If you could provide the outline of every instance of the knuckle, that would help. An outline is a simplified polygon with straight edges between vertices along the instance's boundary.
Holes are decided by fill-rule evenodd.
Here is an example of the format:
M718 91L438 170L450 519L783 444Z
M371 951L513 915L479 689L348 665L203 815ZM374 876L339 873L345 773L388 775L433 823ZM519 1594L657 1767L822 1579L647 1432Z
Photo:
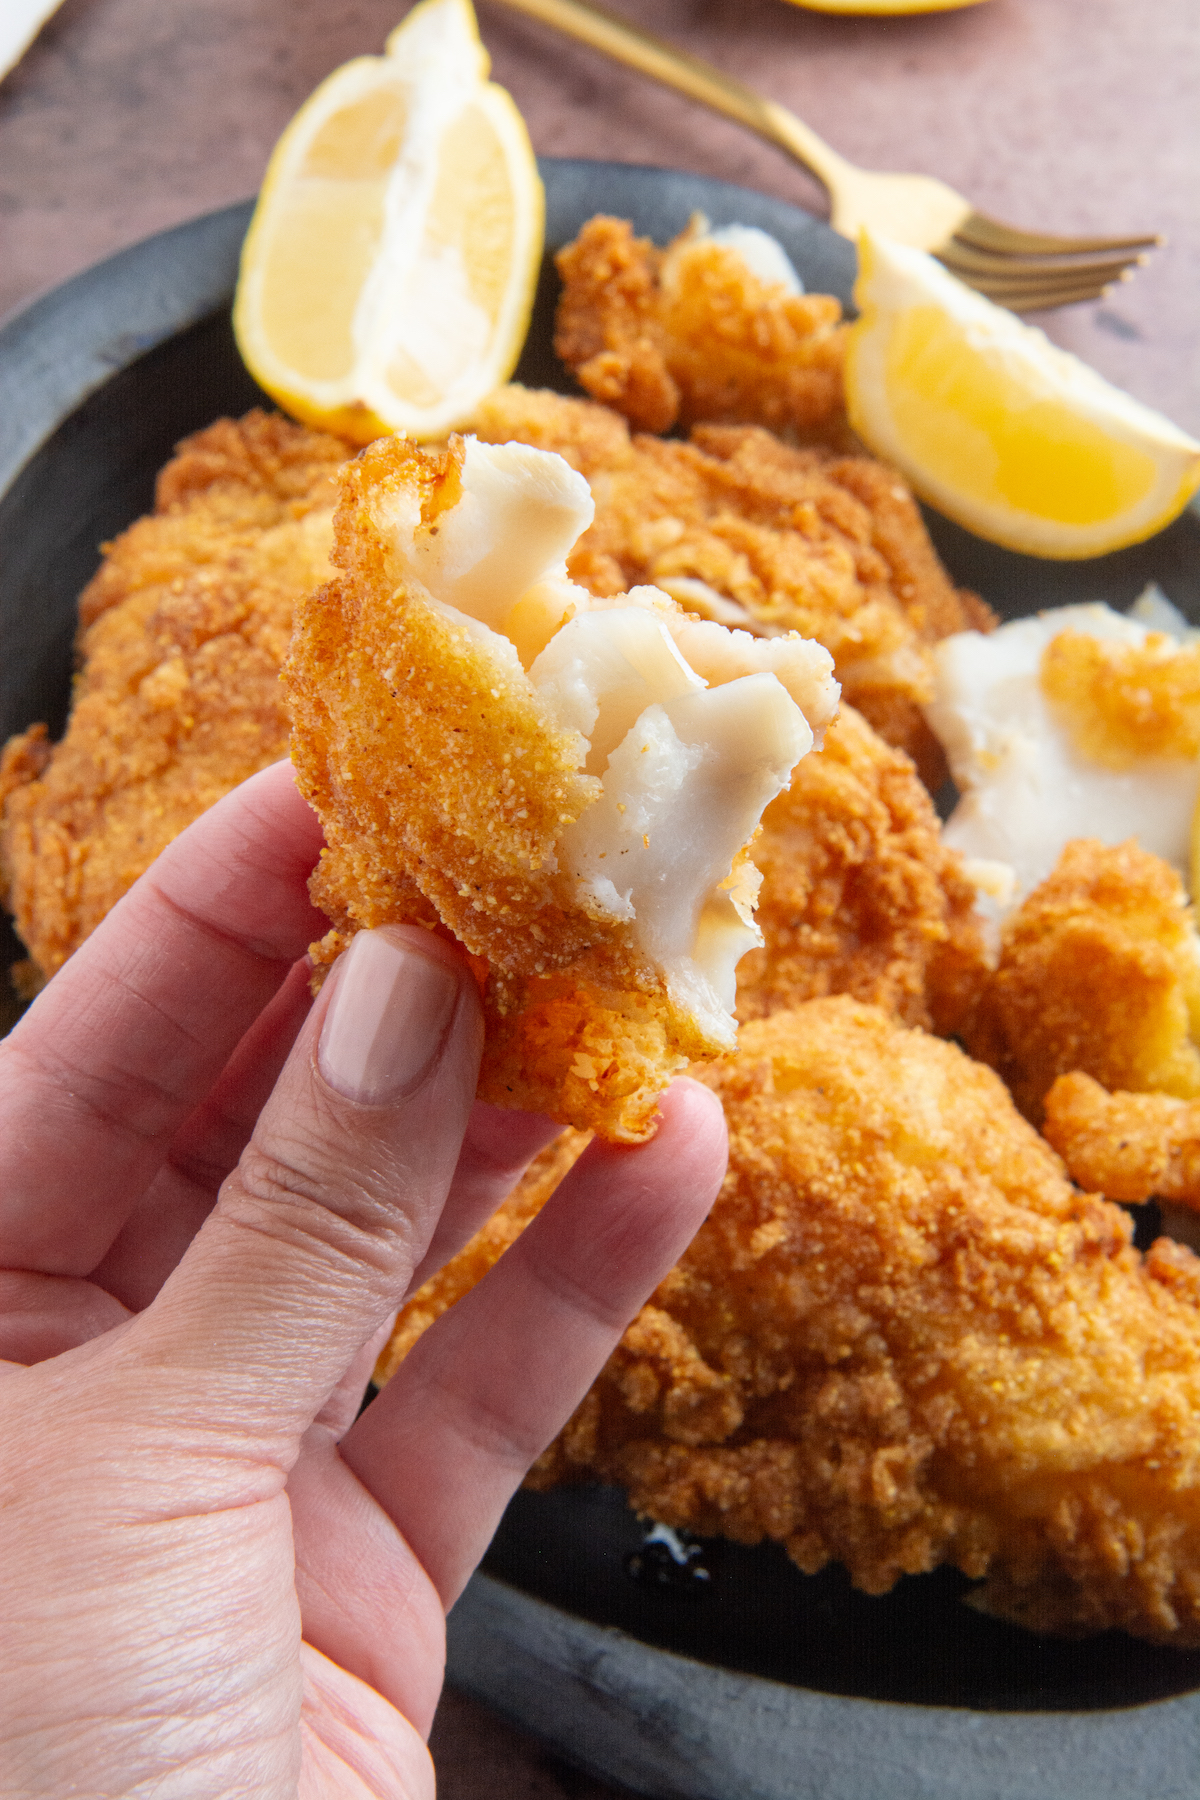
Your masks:
M413 1256L413 1221L401 1195L379 1191L384 1184L365 1177L353 1160L330 1145L295 1139L280 1143L252 1139L221 1194L225 1215L277 1237L321 1245L325 1251L360 1266L365 1265L390 1275L402 1264L407 1266Z

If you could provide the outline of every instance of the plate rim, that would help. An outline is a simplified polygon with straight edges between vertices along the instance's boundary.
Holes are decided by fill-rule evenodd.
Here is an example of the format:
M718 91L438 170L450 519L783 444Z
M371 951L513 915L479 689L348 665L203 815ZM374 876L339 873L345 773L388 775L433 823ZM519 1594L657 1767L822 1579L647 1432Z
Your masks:
M643 1643L617 1627L597 1625L477 1570L447 1618L447 1680L600 1778L617 1781L660 1800L906 1800L1130 1800L1131 1794L1154 1794L1157 1800L1194 1800L1196 1784L1188 1778L1200 1724L1200 1691L1103 1711L1003 1713L824 1693L721 1667Z

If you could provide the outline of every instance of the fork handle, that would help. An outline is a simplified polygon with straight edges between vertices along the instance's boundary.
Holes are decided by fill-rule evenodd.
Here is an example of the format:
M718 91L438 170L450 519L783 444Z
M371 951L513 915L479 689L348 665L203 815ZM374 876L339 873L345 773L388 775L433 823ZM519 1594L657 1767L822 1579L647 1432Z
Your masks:
M603 9L578 0L500 0L503 5L553 27L730 118L788 152L829 190L853 168L794 114L693 55Z

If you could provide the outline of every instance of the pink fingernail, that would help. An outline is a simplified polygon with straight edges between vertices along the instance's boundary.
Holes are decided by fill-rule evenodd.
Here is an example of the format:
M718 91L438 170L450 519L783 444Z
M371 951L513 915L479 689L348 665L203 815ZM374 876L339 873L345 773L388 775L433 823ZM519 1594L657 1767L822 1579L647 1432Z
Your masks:
M425 955L393 927L357 933L334 973L336 988L318 1040L318 1064L323 1077L340 1093L363 1104L382 1105L398 1101L417 1087L436 1062L459 996L459 981L455 971L433 955Z

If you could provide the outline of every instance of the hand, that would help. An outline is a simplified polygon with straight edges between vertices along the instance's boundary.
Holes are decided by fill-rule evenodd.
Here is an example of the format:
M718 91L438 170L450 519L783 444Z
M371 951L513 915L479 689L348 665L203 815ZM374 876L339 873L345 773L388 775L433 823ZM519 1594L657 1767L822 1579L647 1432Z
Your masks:
M222 800L172 845L47 988L0 1049L0 1737L5 1791L23 1795L432 1797L434 1773L424 1744L441 1684L445 1619L525 1469L569 1416L640 1303L695 1233L724 1171L724 1128L716 1100L698 1084L678 1083L665 1098L659 1135L636 1150L594 1144L532 1225L484 1281L425 1335L381 1397L353 1424L374 1357L402 1297L471 1235L555 1129L546 1121L472 1105L482 1028L477 989L456 949L413 927L362 933L311 1003L303 948L325 928L305 892L321 836L282 764Z

